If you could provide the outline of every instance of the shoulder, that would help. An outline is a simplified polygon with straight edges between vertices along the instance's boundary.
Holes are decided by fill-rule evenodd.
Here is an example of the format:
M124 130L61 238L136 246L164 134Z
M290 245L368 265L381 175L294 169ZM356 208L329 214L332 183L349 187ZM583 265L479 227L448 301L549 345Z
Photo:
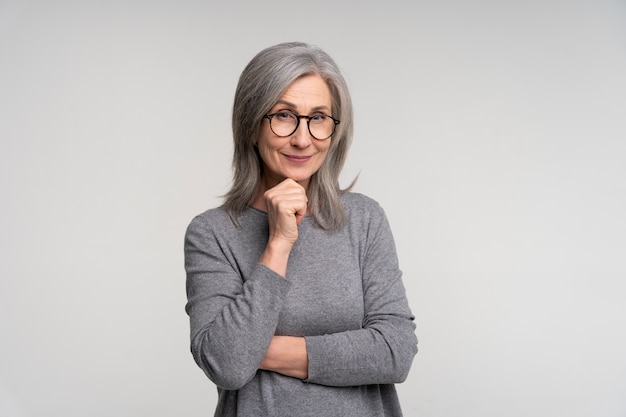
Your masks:
M267 223L267 217L265 213L250 207L241 214L238 219L238 224L236 224L223 207L215 207L207 210L197 215L192 219L187 228L187 234L194 233L208 234L218 236L232 236L236 235L261 228Z
M389 250L393 251L394 245L393 237L388 219L384 210L378 201L365 195L351 192L347 193L342 196L347 219L346 230L353 240L357 240L361 242L364 253L371 249L375 250L382 250L390 254Z
M188 230L201 229L211 228L217 226L223 225L230 221L228 214L220 207L209 209L195 216L191 221L188 227Z
M198 233L206 235L228 235L234 233L238 228L234 223L226 211L221 207L215 207L207 210L193 217L187 228L187 234L194 233Z
M360 193L352 192L348 192L342 195L342 202L347 213L378 214L384 211L378 202L372 198Z
M378 202L372 198L363 194L354 192L347 192L342 197L342 201L347 218L349 223L353 225L357 224L361 225L373 223L379 223L381 220L386 222L386 216L384 210Z

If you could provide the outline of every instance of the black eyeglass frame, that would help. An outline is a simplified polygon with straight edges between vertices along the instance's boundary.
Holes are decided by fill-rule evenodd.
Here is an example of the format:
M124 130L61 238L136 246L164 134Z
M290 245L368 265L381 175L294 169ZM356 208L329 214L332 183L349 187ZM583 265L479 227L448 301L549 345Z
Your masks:
M301 118L307 119L307 128L310 135L317 140L326 140L332 137L336 129L336 126L341 122L330 115L322 114L315 114L310 116L306 115L300 115L288 110L284 110L273 113L264 115L264 119L265 118L269 119L270 124L270 128L275 135L279 137L287 137L293 135L297 130L299 126ZM282 114L283 113L289 113L295 116L297 121L295 127L292 132L286 135L280 135L275 132L272 127L272 118L278 114ZM311 119L315 117L321 115L329 118L334 122L332 133L331 131L330 135L324 138L317 138L311 131L310 127L310 123Z

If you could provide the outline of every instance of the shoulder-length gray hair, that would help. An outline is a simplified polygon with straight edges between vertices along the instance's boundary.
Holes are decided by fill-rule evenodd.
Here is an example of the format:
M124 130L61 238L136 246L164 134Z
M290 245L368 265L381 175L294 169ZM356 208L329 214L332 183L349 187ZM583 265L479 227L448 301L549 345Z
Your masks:
M332 137L328 154L318 171L311 177L308 188L309 212L319 227L328 230L338 230L346 221L340 195L352 188L352 184L344 190L340 188L338 179L346 159L353 132L353 117L351 100L346 82L336 64L330 56L318 47L299 42L290 42L276 45L261 51L250 61L240 76L234 99L232 122L234 144L233 165L233 180L230 191L225 195L224 207L234 222L238 224L238 217L252 201L258 190L262 173L262 162L255 143L260 132L261 123L264 117L282 96L288 87L296 80L305 75L318 74L325 80L329 87L332 99L332 115L340 121Z

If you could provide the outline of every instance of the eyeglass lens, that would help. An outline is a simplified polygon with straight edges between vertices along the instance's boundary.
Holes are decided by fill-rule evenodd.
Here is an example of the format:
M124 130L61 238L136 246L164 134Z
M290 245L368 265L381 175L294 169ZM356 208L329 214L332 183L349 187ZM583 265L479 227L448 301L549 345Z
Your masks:
M292 135L298 127L300 122L300 118L305 118L308 125L309 133L315 138L319 140L327 139L334 133L335 127L335 121L329 116L322 114L318 114L310 116L299 116L290 112L279 112L268 116L270 116L270 126L273 132L278 136L284 137Z

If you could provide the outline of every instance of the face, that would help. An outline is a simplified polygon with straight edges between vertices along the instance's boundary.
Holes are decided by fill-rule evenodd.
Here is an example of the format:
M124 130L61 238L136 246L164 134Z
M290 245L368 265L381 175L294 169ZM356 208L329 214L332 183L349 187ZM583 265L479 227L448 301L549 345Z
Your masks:
M301 119L297 129L290 137L280 137L274 134L270 127L270 119L263 119L257 145L263 164L263 172L262 179L266 189L273 187L285 179L290 178L296 181L306 188L312 175L320 168L328 152L332 138L324 140L317 140L310 135L305 118ZM325 81L318 75L307 75L298 79L291 84L280 99L272 108L269 113L273 113L283 110L289 110L300 115L311 115L317 113L331 114L332 102L329 88Z

